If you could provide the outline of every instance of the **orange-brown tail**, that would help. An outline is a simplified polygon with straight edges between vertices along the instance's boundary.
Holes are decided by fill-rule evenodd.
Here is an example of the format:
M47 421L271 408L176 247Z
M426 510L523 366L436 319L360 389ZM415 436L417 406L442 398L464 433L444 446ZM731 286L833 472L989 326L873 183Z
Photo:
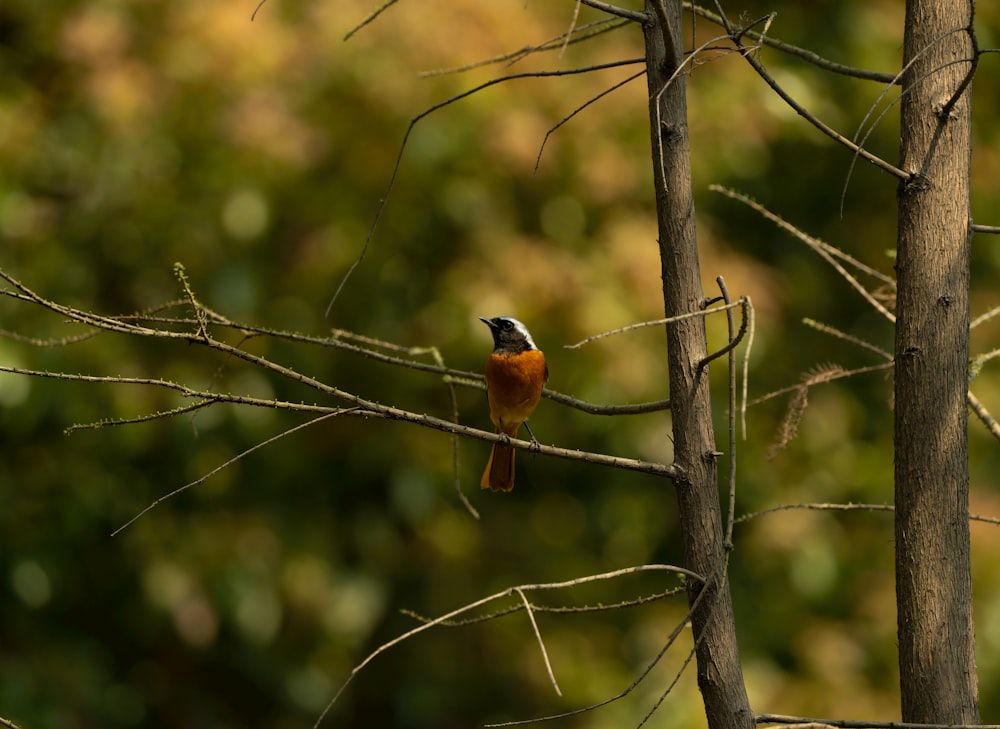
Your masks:
M496 442L492 448L490 457L481 480L481 488L496 491L510 492L513 488L514 482L514 461L515 449Z

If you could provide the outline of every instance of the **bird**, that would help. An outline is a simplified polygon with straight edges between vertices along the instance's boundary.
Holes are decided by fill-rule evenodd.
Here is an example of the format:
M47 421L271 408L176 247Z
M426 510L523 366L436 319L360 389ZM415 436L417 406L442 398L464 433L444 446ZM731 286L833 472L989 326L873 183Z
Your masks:
M479 317L490 329L495 347L486 360L485 381L491 420L496 428L496 432L514 438L522 423L526 422L537 406L544 385L548 378L548 368L543 354L536 346L526 326L513 317L500 316L490 319ZM481 488L495 491L510 492L514 487L514 449L500 441L493 445L488 463L481 479Z

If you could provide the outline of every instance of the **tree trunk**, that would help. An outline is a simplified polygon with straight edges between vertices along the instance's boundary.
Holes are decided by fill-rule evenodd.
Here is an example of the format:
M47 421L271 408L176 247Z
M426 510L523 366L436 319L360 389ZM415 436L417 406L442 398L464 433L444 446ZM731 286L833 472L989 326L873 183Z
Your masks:
M693 603L705 589L692 616L692 628L697 644L697 673L710 729L751 728L754 724L742 676L726 567L727 555L721 521L708 369L698 365L706 355L705 325L702 318L693 318L667 325L668 362L675 465L681 470L675 484L687 567L708 579L706 587L692 581L688 600ZM645 26L646 62L650 99L650 126L665 310L666 317L695 312L705 307L701 284L691 183L685 83L683 73L667 83L682 61L680 0L646 0L646 11L656 21Z
M897 599L902 716L905 722L969 724L979 723L977 679L974 656L968 510L967 396L969 351L970 107L968 87L955 99L971 66L972 44L968 31L972 14L971 0L907 0L903 64L913 63L904 73L901 115L901 168L913 176L898 189L897 310L895 376L895 522Z

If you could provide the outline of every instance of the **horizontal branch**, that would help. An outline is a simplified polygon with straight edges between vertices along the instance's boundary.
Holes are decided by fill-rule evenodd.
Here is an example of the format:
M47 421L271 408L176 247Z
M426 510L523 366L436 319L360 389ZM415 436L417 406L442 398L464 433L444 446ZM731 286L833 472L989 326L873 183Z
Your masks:
M280 365L213 339L207 341L196 335L186 335L190 344L202 344L265 368L351 404L350 416L373 417L406 422L441 431L492 443L501 442L513 448L564 459L596 464L672 478L679 473L674 465L657 463L541 444L463 425L429 415L377 403L324 383ZM345 410L339 407L300 403L199 390L171 381L153 378L136 378L87 375L27 369L0 365L0 372L45 378L96 383L153 386L174 390L185 396L211 402L222 402L292 411L326 414L339 414Z
M529 604L531 609L538 613L561 614L571 614L614 611L644 605L678 595L687 592L687 586L683 585L644 597L623 600L613 603L599 603L592 605L568 606L561 606L541 605L533 602ZM462 627L484 622L518 612L526 608L522 603L514 605L481 615L469 618L438 622L442 627ZM434 619L419 614L411 610L404 609L400 612L420 622L429 622Z
M757 714L754 721L758 724L779 724L791 726L810 725L820 725L836 727L843 729L1000 729L1000 725L977 724L973 725L951 724L927 724L891 721L887 722L813 718L774 714Z
M668 571L678 573L704 583L705 578L688 570L670 565L649 564L626 568L565 581L514 586L466 604L435 619L426 622L384 643L370 653L365 659L355 666L315 722L314 727L319 727L327 715L357 674L378 656L406 640L435 626L447 623L454 620L459 616L499 599L525 591L564 589L586 583L608 580L634 573L653 571ZM682 621L681 628L685 625L687 621Z
M848 503L797 503L777 506L746 514L741 516L734 521L738 523L743 523L765 515L791 510L832 511L867 511L894 512L894 505L885 504ZM972 521L996 525L1000 525L1000 518L976 514L969 514L968 519Z
M627 19L642 24L649 22L649 17L645 12L628 9L615 6L601 0L580 0L582 4L589 6L607 13L611 15Z
M352 353L379 362L439 375L463 386L485 390L484 378L482 374L390 355L344 341L341 337L317 337L291 332L287 332L225 321L219 323L241 331L279 338L289 341L312 344L333 348ZM670 406L669 399L630 404L603 405L579 399L545 387L542 396L558 403L590 414L606 416L644 414L669 410Z
M847 66L820 56L813 51L784 42L745 27L732 25L731 29L739 37L748 37L764 45L803 60L823 70L850 77L886 84L897 84L901 83L894 74ZM725 23L724 19L713 11L692 3L684 2L685 9L722 27Z
M0 277L17 287L19 291L1 290L0 294L22 301L43 306L75 322L94 327L98 330L80 336L49 340L26 337L6 330L0 330L0 336L40 347L59 346L89 339L105 331L163 338L181 339L205 345L204 336L143 326L131 322L141 322L198 327L205 323L198 319L154 316L142 314L111 317L98 317L87 312L59 305L36 294L0 269ZM338 332L332 337L321 337L234 322L204 306L198 301L193 305L209 317L208 324L231 329L245 335L272 337L286 341L327 347L351 353L381 363L439 375L463 386L485 389L483 374L391 355L344 341L342 332ZM545 387L542 396L560 404L591 414L607 416L644 414L669 410L671 401L664 399L641 403L606 405L588 402ZM22 374L94 381L101 380L56 373L48 374L26 370ZM161 385L178 389L184 386L164 381L156 381ZM155 384L136 380L122 379L121 382L132 384Z

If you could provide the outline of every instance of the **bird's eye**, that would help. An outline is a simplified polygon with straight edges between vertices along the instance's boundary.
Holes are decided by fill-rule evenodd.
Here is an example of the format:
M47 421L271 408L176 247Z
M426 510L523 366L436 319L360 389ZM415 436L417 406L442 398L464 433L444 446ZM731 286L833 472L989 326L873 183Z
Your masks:
M508 320L504 320L501 328L505 331L510 331L514 329L514 323Z

